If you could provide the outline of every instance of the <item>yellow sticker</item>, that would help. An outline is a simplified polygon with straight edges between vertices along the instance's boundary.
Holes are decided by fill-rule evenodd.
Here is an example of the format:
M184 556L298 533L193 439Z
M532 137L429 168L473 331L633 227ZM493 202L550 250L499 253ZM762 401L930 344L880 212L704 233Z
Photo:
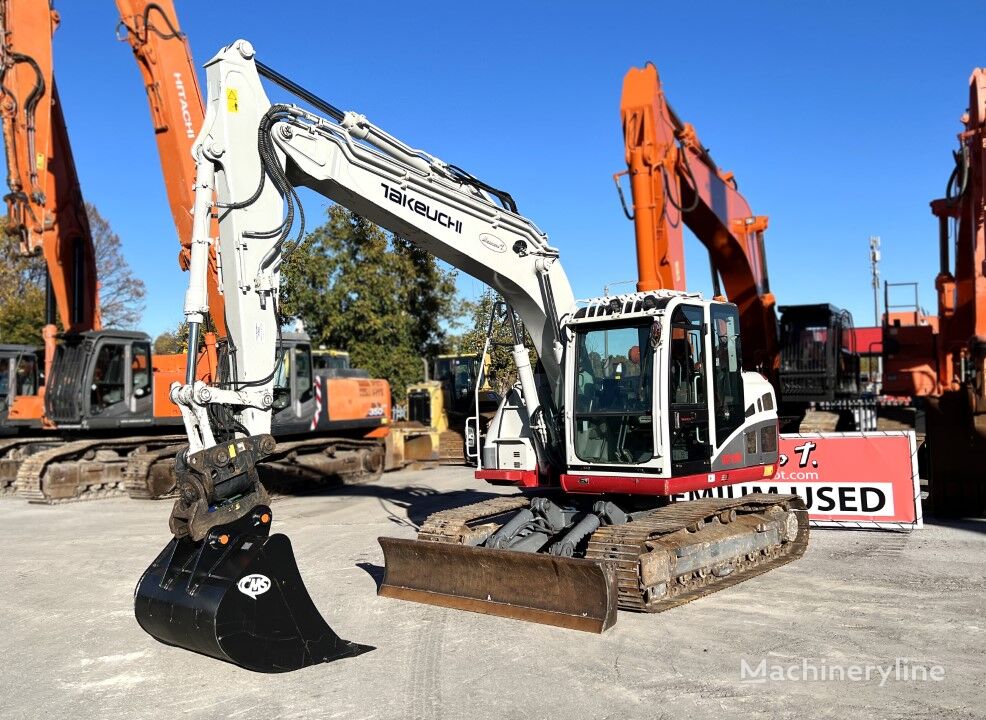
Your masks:
M38 171L42 171L45 167L46 161L45 155L42 153L36 153L36 167Z
M231 459L235 457L237 453L236 452L235 445L231 443L228 447L229 452L229 456Z
M774 474L774 470L773 465L765 465L764 468L764 477L769 477L773 475Z
M227 111L234 113L238 112L238 95L237 90L233 88L229 88L226 95L227 99Z

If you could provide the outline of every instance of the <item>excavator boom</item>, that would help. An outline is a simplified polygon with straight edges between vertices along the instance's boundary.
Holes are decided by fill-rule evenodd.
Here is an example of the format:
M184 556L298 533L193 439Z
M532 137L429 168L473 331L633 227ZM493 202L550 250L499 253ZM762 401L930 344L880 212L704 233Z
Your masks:
M739 307L743 337L744 367L758 370L774 383L780 362L774 295L770 293L764 244L768 217L754 214L745 198L739 192L734 175L719 168L698 138L693 126L680 120L668 103L655 66L648 64L643 68L632 68L624 78L621 106L627 168L630 178L640 291L662 288L680 290L685 288L683 226L687 226L707 248L713 273L714 294L720 295L719 276L729 300Z
M150 110L169 203L180 243L179 266L188 271L191 255L192 217L191 210L194 203L194 189L191 181L195 176L194 141L205 116L203 101L187 36L181 30L172 0L116 0L121 19L117 34L130 44L142 76ZM215 252L213 248L209 253L207 287L213 328L220 338L226 335L223 299L216 280L218 273Z
M0 5L0 24L3 34L0 80L8 189L6 234L17 238L21 252L26 255L44 254L48 277L48 294L45 332L45 376L50 378L55 347L56 321L65 332L76 333L100 329L95 250L52 69L52 37L58 25L58 15L47 3L34 0L4 0ZM11 408L14 418L40 412L37 401L30 411Z

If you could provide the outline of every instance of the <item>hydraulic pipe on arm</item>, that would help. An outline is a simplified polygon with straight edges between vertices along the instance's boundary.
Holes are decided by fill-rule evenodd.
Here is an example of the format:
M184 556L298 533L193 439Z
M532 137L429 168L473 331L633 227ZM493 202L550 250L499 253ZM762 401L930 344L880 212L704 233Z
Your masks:
M205 110L188 38L181 30L172 0L116 0L121 20L117 35L129 42L144 82L156 138L169 203L181 246L178 260L182 270L189 270L192 261L194 188L196 174L193 144L204 120ZM221 338L226 334L224 301L218 287L218 269L215 249L210 246L206 259L209 270L205 279L213 327Z
M47 3L34 0L5 0L0 6L4 36L0 82L3 89L2 108L9 191L5 197L8 209L6 233L17 237L23 255L44 254L48 277L45 341L45 375L50 377L55 345L56 318L66 333L100 329L95 253L87 216L52 70L52 36L58 24L58 16Z
M666 100L656 68L649 63L643 68L632 68L624 78L621 107L627 165L631 189L634 220L638 263L638 290L683 289L685 280L682 223L690 229L708 250L712 269L714 292L718 294L720 276L729 301L738 305L743 339L743 363L745 368L758 370L776 386L780 361L775 299L769 288L763 236L768 217L755 215L738 189L733 175L719 169L689 123L682 123Z

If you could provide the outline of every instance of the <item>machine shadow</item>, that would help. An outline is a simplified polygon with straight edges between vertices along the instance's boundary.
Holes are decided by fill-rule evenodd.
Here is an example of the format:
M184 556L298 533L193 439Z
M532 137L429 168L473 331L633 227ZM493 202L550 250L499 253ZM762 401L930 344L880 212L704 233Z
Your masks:
M979 518L971 517L965 518L945 517L941 517L933 515L924 515L924 525L935 526L972 532L986 534L986 518Z
M379 591L382 584L385 572L385 568L382 566L363 561L356 563L356 567L357 567L365 571L373 580L376 586L376 590Z
M317 483L294 480L285 482L269 477L262 470L260 479L274 497L298 497L337 496L377 498L392 523L417 529L430 514L451 508L483 501L499 495L478 489L465 489L444 491L421 485L391 486L374 481L359 483L347 482L336 477L322 477ZM400 515L399 510L404 510L404 516Z

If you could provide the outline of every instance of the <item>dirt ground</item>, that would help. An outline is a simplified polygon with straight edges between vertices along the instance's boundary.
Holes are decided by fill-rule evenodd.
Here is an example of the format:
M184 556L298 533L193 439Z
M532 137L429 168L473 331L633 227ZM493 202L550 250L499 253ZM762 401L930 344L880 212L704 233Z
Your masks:
M986 633L986 522L929 523L913 534L815 529L807 555L800 561L697 602L654 616L621 613L615 628L599 636L376 597L383 556L375 539L381 535L414 537L413 524L437 509L480 499L499 490L481 486L464 467L391 473L375 484L342 488L315 496L277 498L274 504L276 530L289 534L309 591L331 626L345 638L377 648L365 655L282 675L260 675L158 643L140 629L133 616L133 589L140 574L166 542L169 503L113 500L48 507L9 498L0 502L3 550L0 560L0 650L5 660L0 706L1 718L412 718L426 720L469 718L936 718L986 717L983 665Z

